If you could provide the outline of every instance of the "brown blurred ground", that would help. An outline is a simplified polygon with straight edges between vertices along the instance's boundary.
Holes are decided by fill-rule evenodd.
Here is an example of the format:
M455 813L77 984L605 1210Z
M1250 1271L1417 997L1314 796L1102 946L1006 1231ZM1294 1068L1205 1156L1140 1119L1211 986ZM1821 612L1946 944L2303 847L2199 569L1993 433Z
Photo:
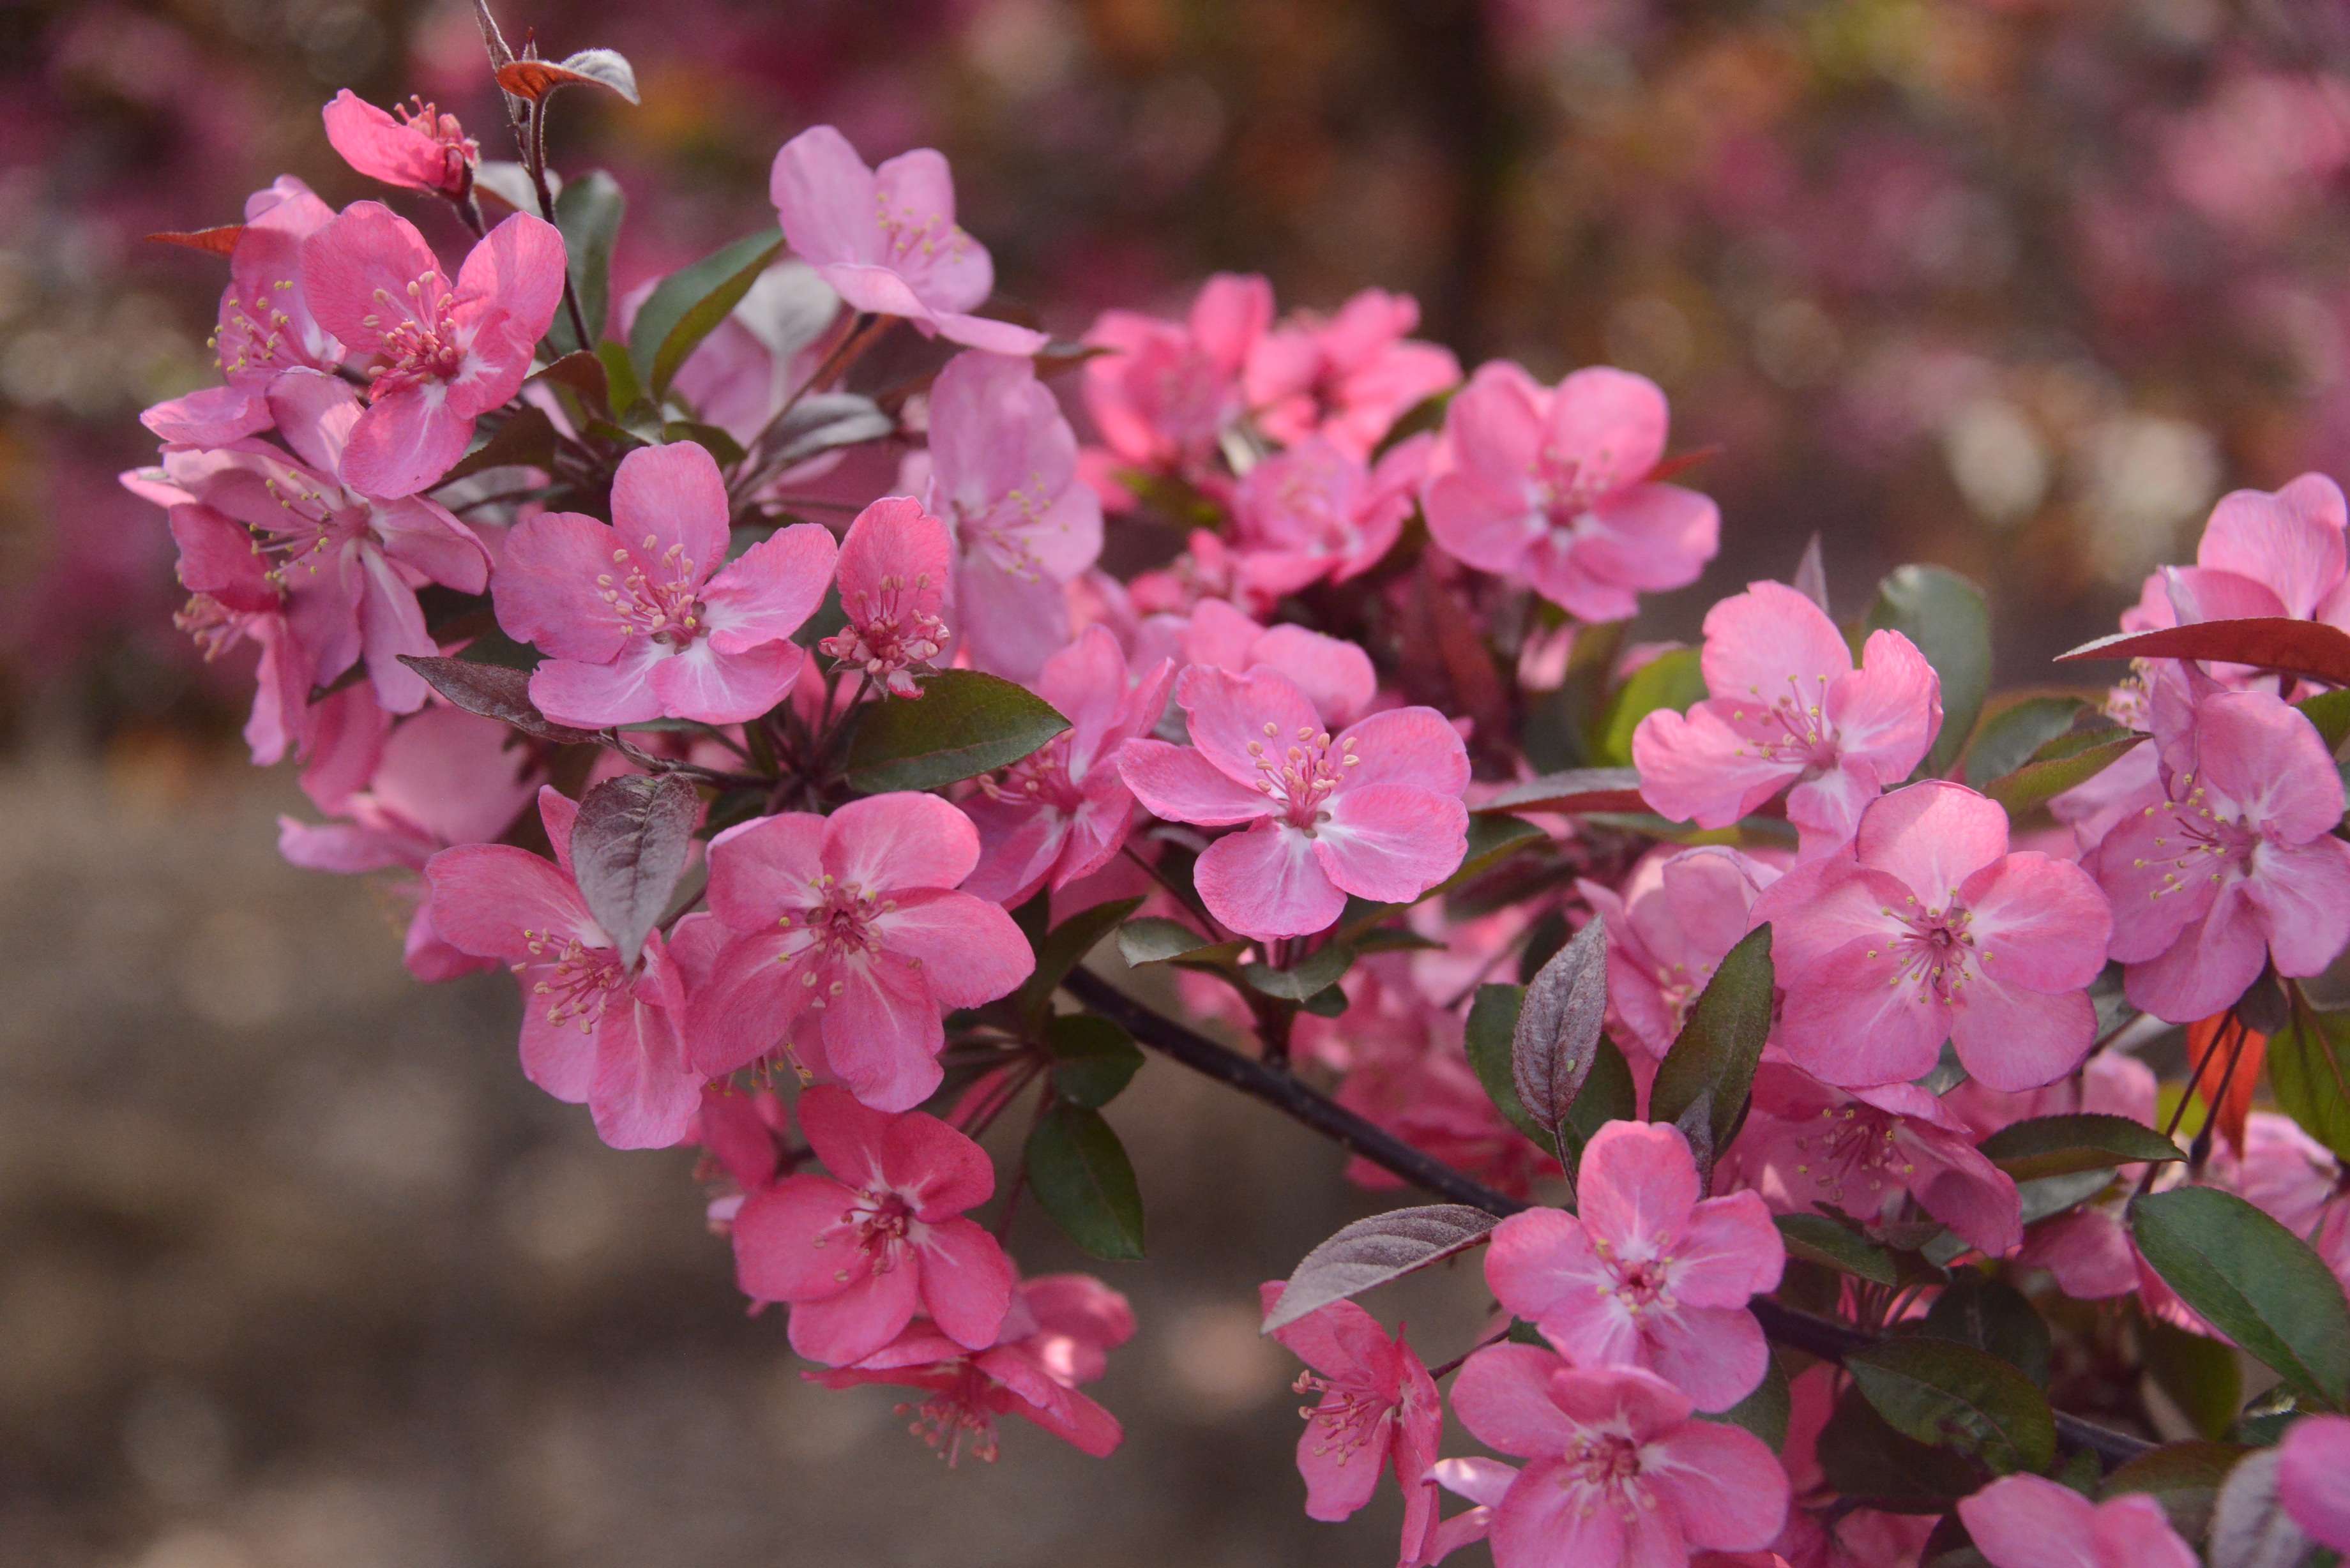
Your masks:
M1332 1529L1299 1514L1290 1360L1255 1338L1253 1288L1363 1205L1306 1135L1155 1062L1113 1114L1136 1153L1150 1210L1152 1262L1104 1270L1134 1297L1143 1326L1097 1391L1128 1426L1125 1449L1099 1463L1014 1423L1000 1463L948 1469L903 1430L888 1388L828 1392L800 1383L778 1317L745 1318L724 1247L703 1232L691 1151L621 1155L521 1080L512 1054L515 997L502 975L421 988L401 971L390 919L363 882L304 874L275 857L275 813L303 809L287 778L165 742L120 748L101 764L64 752L31 754L0 771L0 1563L11 1568L470 1568L1089 1563L1203 1567L1378 1561L1391 1549L1392 1511ZM1399 1298L1435 1356L1466 1346L1474 1286ZM1040 1272L1078 1262L1038 1221L1015 1232L1024 1262Z

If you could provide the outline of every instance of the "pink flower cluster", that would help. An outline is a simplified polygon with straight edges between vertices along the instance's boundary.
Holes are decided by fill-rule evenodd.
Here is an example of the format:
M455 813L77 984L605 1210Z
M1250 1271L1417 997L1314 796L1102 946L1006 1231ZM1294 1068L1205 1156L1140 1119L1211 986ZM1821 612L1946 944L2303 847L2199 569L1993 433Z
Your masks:
M1856 1420L1908 1419L1835 1361L1976 1290L2140 1304L2129 1333L2228 1334L2210 1295L2166 1276L2134 1199L2211 1189L2350 1282L2338 1123L2236 1107L2179 1159L2140 1047L2168 1024L2201 1024L2189 1099L2220 1106L2282 1023L2324 1032L2316 978L2350 947L2340 688L2350 685L2350 510L2322 476L2221 501L2193 565L2154 576L2124 630L2214 638L2208 658L2148 654L2102 700L1990 705L1945 625L1839 626L1821 587L1757 582L1711 606L1695 650L1617 643L1644 597L1695 583L1721 542L1716 504L1679 483L1663 391L1604 366L1544 385L1507 361L1462 369L1387 292L1281 317L1262 277L1213 277L1180 318L1108 311L1073 347L1013 317L934 151L868 163L828 126L777 152L770 189L786 260L720 288L692 267L621 294L628 338L564 354L588 272L546 214L485 215L474 141L429 105L391 115L341 93L324 123L353 170L435 205L463 256L377 201L336 210L288 178L249 202L219 312L221 382L150 409L160 460L124 483L166 509L192 632L211 654L255 644L254 760L296 759L321 821L286 820L280 845L297 865L390 877L419 979L504 966L519 982L521 1070L619 1149L692 1146L741 1289L828 1386L901 1386L914 1428L946 1457L994 1458L1004 1415L1106 1457L1122 1428L1086 1389L1137 1327L1124 1296L1090 1275L1022 1275L1013 1241L1047 1220L1102 1257L1140 1255L1142 1189L1104 1110L1149 1044L1340 1135L1362 1184L1464 1190L1500 1220L1439 1251L1479 1247L1490 1330L1439 1366L1307 1263L1260 1303L1306 1367L1297 1459L1312 1518L1344 1520L1399 1484L1402 1568L1485 1541L1500 1568L1906 1565L1962 1531L1993 1568L2194 1562L2160 1505L2131 1491L2094 1501L1976 1439L1934 1525L1846 1480ZM2345 1545L2341 1418L2303 1420L2274 1458L2277 1528ZM1131 967L1166 963L1187 1007L1256 1037L1256 1059L1106 993L1109 934ZM1640 669L1694 671L1702 697L1659 704ZM1492 1454L1445 1457L1448 1413ZM982 1142L1015 1106L1026 1143Z

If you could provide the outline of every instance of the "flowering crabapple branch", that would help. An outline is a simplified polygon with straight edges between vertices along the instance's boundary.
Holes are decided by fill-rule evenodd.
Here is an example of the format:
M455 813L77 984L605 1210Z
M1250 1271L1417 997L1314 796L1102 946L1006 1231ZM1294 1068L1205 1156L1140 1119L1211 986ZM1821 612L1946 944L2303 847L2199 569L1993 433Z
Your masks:
M1149 1008L1100 977L1080 968L1063 980L1062 988L1086 1008L1121 1025L1136 1041L1276 1109L1348 1150L1371 1161L1434 1196L1503 1219L1529 1209L1527 1201L1501 1193L1399 1139L1285 1072L1219 1044ZM1841 1364L1848 1355L1877 1344L1878 1337L1774 1302L1757 1300L1751 1308L1772 1341L1826 1362ZM2152 1443L2060 1410L2054 1414L2057 1430L2066 1442L2093 1452L2108 1468L2126 1463L2150 1450Z
M253 758L296 762L317 817L280 826L296 864L391 879L420 980L504 970L520 989L519 1070L619 1149L697 1147L710 1228L815 1385L906 1388L910 1426L943 1456L993 1458L1006 1417L1107 1458L1123 1428L1087 1391L1138 1326L1125 1295L1094 1274L1023 1272L1039 1227L1112 1263L1145 1256L1151 1185L1118 1136L1134 1074L1160 1054L1275 1107L1347 1150L1350 1180L1436 1197L1349 1224L1259 1293L1266 1331L1307 1364L1298 1465L1312 1517L1348 1518L1391 1479L1404 1497L1399 1568L1487 1543L1499 1568L1685 1568L1693 1563L2041 1568L2047 1539L2113 1540L2135 1565L2241 1567L2239 1540L2350 1546L2338 1452L2350 1439L2350 1024L2301 986L2350 950L2350 849L2339 752L2350 742L2350 503L2322 475L2221 501L2190 566L2158 573L2116 639L2077 651L2131 662L2111 687L1998 696L1984 597L1953 572L1906 566L1841 621L1816 550L1785 581L1729 585L1691 646L1632 641L1646 598L1700 580L1724 522L1673 450L1664 390L1608 366L1544 382L1508 360L1465 368L1385 290L1280 316L1263 278L1218 275L1176 316L1107 310L1073 343L1014 321L935 151L868 161L833 127L806 128L775 151L759 224L705 258L614 294L619 181L550 168L546 100L577 84L634 97L633 69L609 51L516 56L476 2L523 161L493 170L452 115L334 99L328 140L394 201L495 198L517 209L447 259L387 201L330 204L289 177L185 241L229 267L215 337L221 380L147 410L159 459L122 482L165 512L199 644L254 658ZM1362 1303L1390 1280L1472 1251L1510 1329L1435 1372ZM1107 940L1132 968L1167 965L1183 1017L1147 1006L1080 964ZM2178 1027L2193 1065L2167 1127L2144 1043ZM2050 1390L2153 1432L2196 1434L2165 1445L2056 1409ZM2273 1368L2280 1392L2247 1407L2240 1358ZM1256 1055L1220 1045L1189 1019L1253 1029ZM868 350L887 332L900 369L877 389Z

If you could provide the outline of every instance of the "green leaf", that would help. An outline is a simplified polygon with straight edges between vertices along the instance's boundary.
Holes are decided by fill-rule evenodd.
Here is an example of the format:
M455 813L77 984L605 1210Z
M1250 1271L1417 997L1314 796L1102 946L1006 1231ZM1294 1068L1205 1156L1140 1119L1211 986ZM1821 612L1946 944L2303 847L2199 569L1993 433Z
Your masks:
M2141 1254L2186 1304L2305 1394L2337 1408L2350 1394L2350 1304L2330 1270L2306 1243L2245 1199L2210 1187L2184 1187L2138 1199L2130 1208L2130 1226Z
M2228 1475L2246 1450L2233 1444L2192 1440L2160 1445L2121 1465L2105 1478L2101 1495L2108 1499L2131 1493L2143 1493L2154 1497L2163 1507L2174 1529L2189 1542L2202 1540L2208 1532L2220 1491Z
M1351 966L1356 955L1351 944L1333 940L1284 970L1262 963L1246 964L1240 971L1244 982L1262 994L1301 1004L1336 984Z
M1431 893L1440 894L1458 887L1522 850L1551 841L1547 832L1535 824L1517 816L1489 815L1472 816L1467 833L1467 847L1461 866Z
M608 172L597 169L568 181L554 203L554 220L565 241L572 290L589 334L600 334L608 311L610 267L619 230L626 210L626 197L619 182ZM557 310L546 337L560 356L591 348L576 340L567 311Z
M1144 1256L1144 1217L1134 1169L1116 1134L1097 1110L1064 1100L1046 1113L1025 1143L1028 1181L1044 1210L1074 1242L1094 1256L1113 1261L1137 1260Z
M2085 1113L2030 1118L2012 1124L1979 1145L1981 1152L2017 1182L2108 1168L2128 1163L2178 1161L2186 1156L2170 1139L2132 1118L2113 1115Z
M1145 1056L1124 1029L1112 1021L1091 1013L1059 1014L1046 1021L1043 1033L1045 1044L1054 1057L1052 1072L1055 1089L1063 1100L1097 1110L1119 1095L1144 1064Z
M1667 709L1679 713L1709 695L1697 649L1685 648L1668 650L1639 668L1624 683L1609 704L1594 750L1603 763L1620 768L1631 763L1633 733L1648 713Z
M605 369L608 407L616 416L629 410L642 400L643 392L634 367L624 346L608 339L598 343L593 352Z
M1774 1218L1790 1258L1824 1266L1847 1275L1887 1286L1898 1285L1901 1274L1893 1254L1830 1216L1815 1212L1781 1214Z
M1773 1002L1771 927L1766 923L1745 936L1726 954L1695 1004L1659 1070L1650 1094L1650 1121L1675 1122L1700 1094L1712 1094L1711 1122L1715 1149L1727 1149L1743 1118L1762 1046L1771 1028Z
M2344 1159L2350 1159L2350 1014L2318 1012L2298 1006L2287 1025L2270 1039L2266 1059L2269 1080L2279 1107L2304 1130Z
M1963 774L1966 784L1979 791L2025 763L2044 744L2067 732L2088 706L2082 698L2071 696L2032 696L2016 701L1986 716L1965 753Z
M1702 1417L1739 1427L1759 1438L1774 1452L1783 1446L1792 1413L1792 1400L1788 1380L1775 1355L1767 1359L1763 1378L1754 1390L1729 1409Z
M1998 802L2015 821L2055 796L2090 780L2117 762L2147 738L2129 732L2073 750L2065 745L2085 732L2075 731L2049 742L2039 754L2015 771L1991 781L1982 792Z
M1162 917L1145 917L1130 920L1119 929L1118 941L1120 956L1130 968L1168 961L1211 966L1229 965L1248 944L1242 941L1211 941L1180 921Z
M2044 1471L2055 1459L2054 1417L2044 1397L2023 1371L1971 1345L1923 1336L1887 1339L1847 1356L1846 1366L1866 1399L1895 1429L1914 1439L1982 1459L1994 1472Z
M1963 1271L1938 1296L1918 1327L1921 1334L1975 1346L2023 1371L2035 1385L2045 1389L2051 1372L2052 1346L2048 1326L2028 1300L2012 1286L1973 1271Z
M1816 1453L1827 1480L1835 1492L1854 1502L1895 1512L1937 1514L1946 1511L1953 1501L1980 1489L1985 1480L1981 1466L1952 1449L1930 1446L1908 1437L1887 1421L1856 1386L1845 1389L1818 1440Z
M528 378L525 384L550 383L573 392L591 416L608 416L611 413L608 374L601 359L592 351L568 352ZM567 329L567 314L556 319Z
M2150 1316L2139 1325L2145 1362L2155 1381L2201 1436L2217 1440L2233 1427L2243 1403L2243 1383L2241 1361L2232 1345L2203 1334L2192 1333Z
M1464 1030L1464 1047L1473 1070L1498 1110L1521 1132L1547 1153L1550 1149L1549 1133L1528 1114L1517 1094L1513 1069L1513 1038L1525 988L1503 982L1479 985Z
M638 309L629 335L629 358L639 381L659 400L687 356L725 318L783 246L781 232L770 229L743 238L660 281Z
M1892 629L1910 639L1939 675L1944 722L1921 769L1931 777L1945 773L1969 740L1990 686L1991 661L1991 623L1981 590L1961 576L1939 566L1910 565L1898 567L1884 580L1865 623L1865 630Z
M2330 753L2339 750L2345 739L2350 739L2350 688L2321 693L2300 701L2293 705L2311 720Z
M548 416L537 407L525 403L508 418L481 444L457 462L435 484L445 484L494 468L509 466L549 467L553 460L556 432Z
M2018 1183L2022 1222L2028 1226L2071 1209L2101 1194L2113 1183L2111 1171L2094 1170L2076 1174Z
M1442 1204L1408 1208L1374 1215L1344 1227L1309 1251L1284 1283L1280 1298L1266 1316L1260 1331L1269 1334L1320 1308L1450 1258L1484 1241L1499 1221L1493 1215L1464 1205Z
M1041 950L1050 929L1050 896L1047 890L1042 889L1009 912L1034 952Z
M849 750L847 776L850 787L863 794L935 788L1016 763L1069 728L1069 722L1035 693L1007 680L972 670L947 670L924 680L920 698L888 697L864 710Z
M1101 940L1114 930L1144 902L1140 896L1092 906L1076 913L1054 927L1037 949L1035 971L1014 996L1015 1009L1034 1028L1049 1013L1054 992Z
M673 420L664 422L660 431L663 444L691 442L704 449L721 468L731 468L741 462L746 454L733 436L719 427L695 421Z

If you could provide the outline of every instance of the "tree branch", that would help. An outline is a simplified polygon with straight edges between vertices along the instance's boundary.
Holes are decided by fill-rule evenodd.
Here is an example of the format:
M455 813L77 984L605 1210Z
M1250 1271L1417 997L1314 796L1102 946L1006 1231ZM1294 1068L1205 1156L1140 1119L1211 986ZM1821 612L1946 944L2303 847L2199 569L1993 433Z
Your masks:
M1505 1218L1532 1206L1492 1189L1404 1142L1282 1070L1234 1051L1139 1002L1098 976L1080 968L1063 981L1063 988L1084 1006L1121 1026L1139 1043L1284 1112L1305 1126L1438 1197ZM1834 1364L1878 1342L1878 1336L1759 1296L1749 1304L1768 1339ZM2054 1417L2060 1438L2094 1452L2109 1468L2135 1458L2155 1446L2145 1439L2059 1411Z

